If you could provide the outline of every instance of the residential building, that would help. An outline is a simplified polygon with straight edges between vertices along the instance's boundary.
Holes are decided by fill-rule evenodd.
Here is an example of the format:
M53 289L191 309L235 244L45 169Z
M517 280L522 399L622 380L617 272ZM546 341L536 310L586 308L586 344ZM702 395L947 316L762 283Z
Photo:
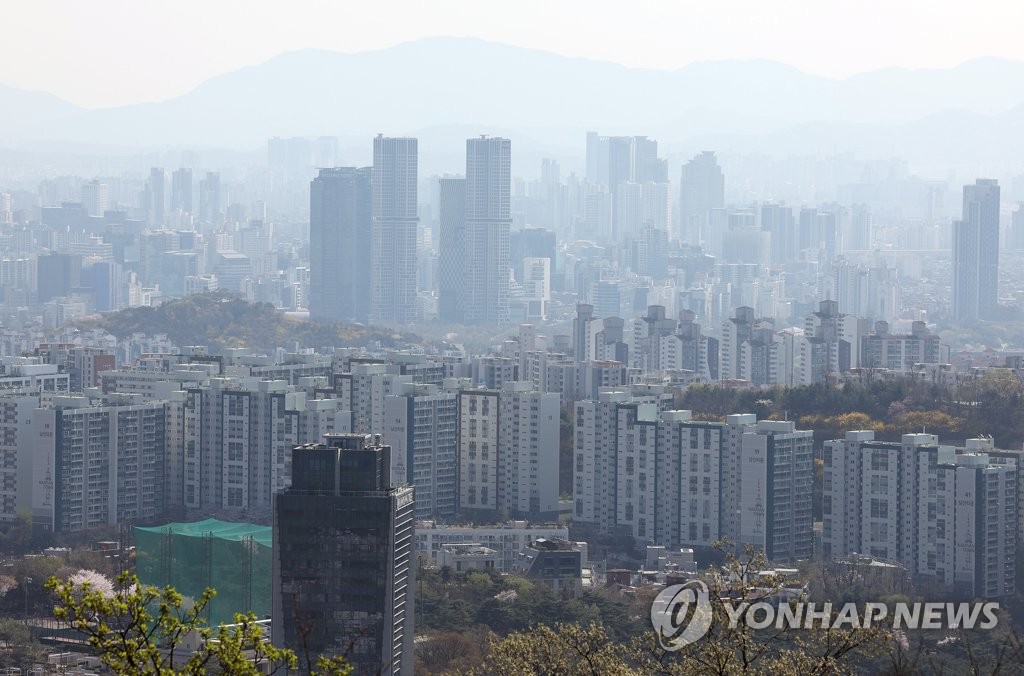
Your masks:
M500 324L509 322L509 248L511 168L511 143L508 139L483 137L467 140L467 151L465 189L466 195L463 263L465 272L462 293L465 324Z
M953 222L953 248L952 313L955 320L963 322L998 318L998 283L1000 188L996 180L990 179L977 179L975 184L963 186L963 207L961 219Z
M371 257L372 247L371 169L344 168L320 169L318 177L311 182L310 197L310 313L312 318L339 321L365 321L369 316L372 285Z
M373 141L374 162L372 172L372 262L370 270L372 277L370 321L406 324L417 318L416 276L417 198L417 177L418 147L416 138L389 138L379 135Z

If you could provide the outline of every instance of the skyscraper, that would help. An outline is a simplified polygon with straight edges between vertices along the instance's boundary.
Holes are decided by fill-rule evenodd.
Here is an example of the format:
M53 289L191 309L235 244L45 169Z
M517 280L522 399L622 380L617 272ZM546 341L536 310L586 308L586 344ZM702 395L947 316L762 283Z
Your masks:
M953 223L953 316L957 321L964 322L995 318L998 310L998 275L1000 187L995 179L977 179L975 185L964 185L962 219Z
M371 168L341 167L320 170L318 177L311 182L310 199L310 312L311 318L333 320L365 320L369 315L371 243Z
M770 234L770 261L773 266L783 265L796 258L796 254L798 242L795 223L792 209L780 204L763 204L761 210L761 229Z
M89 216L96 217L102 217L109 207L109 188L107 183L99 180L92 180L82 186L82 205Z
M511 141L507 139L482 137L467 140L466 176L465 239L463 303L466 324L505 323L509 320L509 258Z
M300 446L293 450L292 486L274 497L273 524L273 591L272 630L274 643L318 655L344 655L354 666L357 673L412 674L413 646L413 606L414 488L408 485L394 485L391 480L391 448L371 440L371 435L343 434L326 436L326 443Z
M172 179L170 207L172 212L179 212L191 214L193 210L192 171L190 168L180 168L172 173Z
M462 178L441 178L439 182L438 299L438 316L442 321L462 323L463 319L463 294L465 270L464 260L465 250L465 233L466 181Z
M388 138L378 135L374 140L374 160L372 178L373 210L372 237L372 297L370 319L374 321L405 323L414 320L417 314L416 277L417 193L417 138Z
M149 225L159 227L163 226L165 222L165 174L163 168L155 167L151 169L149 180L146 187L146 193L147 201L146 205Z
M697 155L682 166L680 186L680 229L678 235L686 242L696 244L706 237L704 231L708 224L709 212L713 209L724 207L724 176L717 162L714 152L705 151Z
M199 188L199 217L201 222L214 225L219 225L221 220L221 201L220 176L218 172L208 172L205 178L200 181Z

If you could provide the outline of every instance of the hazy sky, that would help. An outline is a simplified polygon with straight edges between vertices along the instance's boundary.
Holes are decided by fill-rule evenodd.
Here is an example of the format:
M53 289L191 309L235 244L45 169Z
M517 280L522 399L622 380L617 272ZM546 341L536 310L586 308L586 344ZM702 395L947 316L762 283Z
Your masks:
M350 52L377 49L418 38L441 35L468 36L634 66L673 69L697 60L765 58L790 64L810 73L837 78L886 66L948 67L982 55L1024 59L1020 28L1024 23L1024 3L1013 0L684 0L610 2L603 0L332 0L16 0L4 5L5 38L0 43L0 83L20 88L49 91L82 106L95 107L165 99L182 94L209 77L261 62L283 51L311 47Z

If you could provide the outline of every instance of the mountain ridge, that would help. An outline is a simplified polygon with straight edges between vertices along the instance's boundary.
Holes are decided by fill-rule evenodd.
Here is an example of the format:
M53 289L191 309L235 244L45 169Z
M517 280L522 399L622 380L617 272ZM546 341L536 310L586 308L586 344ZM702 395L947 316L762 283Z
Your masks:
M184 94L162 101L86 110L52 96L0 86L0 141L13 145L44 141L147 148L196 146L251 150L262 146L271 136L359 135L407 133L446 125L535 131L541 146L558 140L546 130L581 136L588 128L611 134L644 134L683 148L706 137L732 138L736 143L752 137L786 136L807 124L832 127L830 144L856 151L861 149L843 136L849 125L876 127L881 130L926 128L929 116L964 109L959 118L973 138L984 123L965 114L989 116L996 125L1018 127L1006 115L1024 117L1024 62L985 56L947 69L885 68L837 80L809 74L789 65L765 59L703 60L672 70L642 68L470 38L435 37L362 52L306 49L283 52L263 62L210 78Z

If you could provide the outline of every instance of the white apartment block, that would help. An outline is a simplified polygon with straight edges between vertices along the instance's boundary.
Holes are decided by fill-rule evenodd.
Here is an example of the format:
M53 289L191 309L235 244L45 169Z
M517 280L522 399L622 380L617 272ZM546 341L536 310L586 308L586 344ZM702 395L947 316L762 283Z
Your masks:
M67 392L70 388L70 376L56 365L42 363L38 357L4 357L0 370L0 391L29 388L42 391L57 392Z
M558 509L558 479L560 395L554 392L544 392L535 388L531 382L505 382L500 390L464 390L459 393L459 485L460 509L470 511L485 510L514 515L553 515Z
M381 363L351 363L351 372L334 374L333 386L336 397L340 400L339 409L353 412L353 431L357 433L378 433L385 428L384 400L388 396L398 394L406 383L413 382L413 376L390 373L388 365Z
M69 532L135 521L145 522L164 518L166 434L166 411L164 402L135 403L139 398L117 396L96 400L81 396L54 397L51 407L33 410L34 444L32 511L34 524L53 531Z
M500 413L497 390L464 390L459 393L458 415L459 425L459 509L465 511L496 511L498 507L498 456Z
M342 409L340 400L306 400L306 394L283 381L260 381L211 378L205 385L187 390L183 406L183 503L187 512L221 510L241 512L270 509L274 492L290 485L291 450L296 445L321 441L321 430L347 432L351 426L351 412Z
M18 390L10 389L0 390L0 524L13 523L20 512L31 511L34 436L33 411L40 406L40 395L31 388Z
M739 523L738 537L735 541L739 549L749 544L763 550L770 561L785 562L810 559L813 554L811 487L813 483L813 431L797 430L794 421L763 421L743 431L740 450L738 479Z
M997 598L1015 593L1015 550L1020 526L1018 492L1020 470L1018 453L993 450L991 439L972 439L964 449L939 445L935 435L919 434L904 435L901 443L877 442L870 431L848 432L845 439L826 442L824 452L824 555L841 557L855 552L899 562L917 577L970 597Z
M627 533L639 541L672 547L708 547L725 538L740 548L751 543L776 561L793 561L812 557L811 489L813 481L812 432L797 430L793 421L757 421L753 414L730 415L725 423L693 421L689 411L665 411L656 397L638 397L627 391L605 391L598 401L576 402L574 521L590 525L601 533Z
M558 393L539 391L527 382L513 382L504 384L499 396L500 417L499 422L498 508L514 515L530 515L553 514L558 511L558 500L560 405L561 399Z
M456 392L443 390L435 385L406 383L398 394L385 397L385 425L381 431L383 443L392 446L392 479L395 484L408 483L416 488L416 516L421 519L436 518L446 520L455 516L457 505L458 416L458 396Z

